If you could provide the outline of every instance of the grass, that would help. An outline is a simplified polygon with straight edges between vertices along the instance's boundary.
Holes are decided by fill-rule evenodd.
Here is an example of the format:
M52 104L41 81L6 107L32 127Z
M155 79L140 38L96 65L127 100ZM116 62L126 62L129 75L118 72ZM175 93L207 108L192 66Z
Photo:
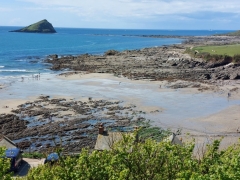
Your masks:
M240 31L236 31L231 33L226 34L226 35L231 36L240 36Z
M234 44L236 45L232 45L216 46L203 46L195 47L191 50L195 51L195 50L199 52L200 53L208 53L212 55L214 54L221 55L227 55L232 57L237 54L240 54L240 44Z
M53 27L48 21L44 19L44 20L38 22L24 28L19 31L25 32L23 31L34 32L38 32L40 31L46 33L51 32L55 32L54 28Z
M30 158L37 159L44 158L47 156L42 153L37 152L33 152L31 153L24 153L22 154L23 158Z

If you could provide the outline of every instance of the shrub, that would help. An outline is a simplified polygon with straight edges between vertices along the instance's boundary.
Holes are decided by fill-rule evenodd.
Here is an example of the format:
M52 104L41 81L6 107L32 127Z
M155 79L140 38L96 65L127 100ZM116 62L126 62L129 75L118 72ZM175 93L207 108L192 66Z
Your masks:
M74 179L85 180L87 179L96 180L100 179L105 180L123 180L127 179L131 180L140 179L147 179L156 180L161 179L165 180L178 179L236 179L240 179L240 145L238 144L230 147L223 151L219 151L219 147L220 141L218 140L211 145L207 145L207 150L202 159L197 159L192 156L194 147L194 143L189 143L182 146L172 144L165 141L159 142L149 139L144 142L136 142L132 136L123 136L123 140L115 144L114 145L111 151L95 151L91 152L85 149L81 153L79 157L68 157L64 159L61 157L59 162L53 165L46 165L31 169L28 175L25 179L34 180L43 179L47 180L58 179Z
M9 180L11 179L11 175L8 171L10 168L10 160L6 158L4 158L5 152L6 149L1 147L0 148L0 179L3 180Z
M240 54L236 54L238 55L234 55L233 58L233 62L239 64L240 62Z

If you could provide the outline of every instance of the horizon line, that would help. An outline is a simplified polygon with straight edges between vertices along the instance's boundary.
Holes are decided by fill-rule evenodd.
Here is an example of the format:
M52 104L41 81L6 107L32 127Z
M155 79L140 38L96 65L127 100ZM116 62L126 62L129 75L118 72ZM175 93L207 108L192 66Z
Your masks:
M64 28L68 29L66 28L77 29L104 29L108 30L106 29L117 30L157 30L155 31L159 30L163 30L176 31L186 30L185 31L189 30L194 31L200 31L198 30L207 31L215 31L219 30L230 31L237 31L240 29L209 29L211 28L207 29L169 29L165 28L167 29L162 28L164 29L160 29L152 28L154 29L146 28L107 28L93 27L95 28L91 27L92 28L88 27L56 27L58 26L54 27L55 28ZM0 25L0 27L26 27L26 26L10 25L12 26Z

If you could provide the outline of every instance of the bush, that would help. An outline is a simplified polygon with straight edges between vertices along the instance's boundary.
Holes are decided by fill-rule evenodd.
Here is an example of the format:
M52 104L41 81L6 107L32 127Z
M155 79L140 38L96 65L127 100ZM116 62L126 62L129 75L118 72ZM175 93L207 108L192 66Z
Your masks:
M8 172L10 168L10 160L6 158L4 158L5 154L5 150L7 149L0 147L0 179L3 180L10 180L11 178L11 174Z
M239 64L240 62L240 54L236 54L238 55L234 55L233 58L233 62Z
M161 179L165 180L178 179L197 179L201 180L220 179L240 179L240 145L238 144L230 147L223 151L219 151L219 147L220 141L218 140L211 145L207 146L207 150L202 159L197 159L192 156L194 147L194 143L189 143L182 146L174 145L169 142L159 142L149 139L142 143L137 143L132 136L123 136L123 140L115 144L111 151L95 151L91 152L85 149L81 153L79 157L68 157L64 159L60 156L60 161L53 165L44 165L31 169L27 177L23 178L29 180L38 180L42 179L46 180L59 179L74 179L85 180L89 179L94 180L123 180L127 179L132 180L139 179L156 180Z

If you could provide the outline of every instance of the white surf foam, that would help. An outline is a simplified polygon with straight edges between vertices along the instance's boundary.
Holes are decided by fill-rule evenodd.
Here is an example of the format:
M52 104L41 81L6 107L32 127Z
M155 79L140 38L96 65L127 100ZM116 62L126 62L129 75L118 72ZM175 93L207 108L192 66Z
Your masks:
M16 69L12 70L14 69L11 69L7 70L0 70L0 72L31 72L33 71L29 71L22 69Z

